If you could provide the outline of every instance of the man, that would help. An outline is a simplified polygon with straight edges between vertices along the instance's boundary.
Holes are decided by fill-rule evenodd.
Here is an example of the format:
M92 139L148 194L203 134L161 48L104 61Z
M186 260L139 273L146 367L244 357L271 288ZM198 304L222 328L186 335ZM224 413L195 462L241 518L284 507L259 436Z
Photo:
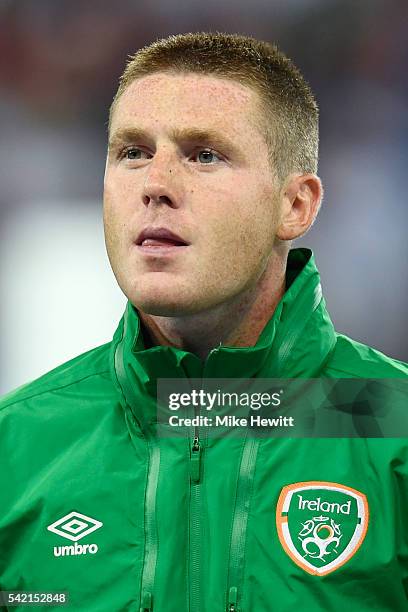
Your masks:
M351 610L407 610L408 543L405 522L407 450L405 439L351 439L236 436L210 438L201 427L185 427L180 437L159 437L156 428L156 385L159 379L206 379L405 378L408 367L335 332L325 306L313 257L306 249L290 249L291 241L304 234L316 218L323 191L317 174L318 110L310 89L292 62L270 44L241 36L218 34L186 34L163 39L139 51L128 63L111 109L105 181L104 216L107 250L117 280L129 303L112 341L73 360L4 398L1 407L0 587L8 591L68 593L68 607L73 610L162 612L336 610L347 604Z

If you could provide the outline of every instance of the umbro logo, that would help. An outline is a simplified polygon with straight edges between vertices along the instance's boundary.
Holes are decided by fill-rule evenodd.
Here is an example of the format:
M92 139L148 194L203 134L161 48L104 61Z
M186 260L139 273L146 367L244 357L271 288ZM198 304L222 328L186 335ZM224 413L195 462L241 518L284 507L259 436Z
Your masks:
M94 554L99 550L97 544L78 544L78 541L96 530L103 526L102 522L75 511L74 511L59 519L47 527L48 530L62 537L73 541L75 545L58 546L54 546L54 557L63 556L80 555L89 553Z
M103 523L78 512L73 511L50 525L46 529L72 541L78 541L87 535L103 526Z

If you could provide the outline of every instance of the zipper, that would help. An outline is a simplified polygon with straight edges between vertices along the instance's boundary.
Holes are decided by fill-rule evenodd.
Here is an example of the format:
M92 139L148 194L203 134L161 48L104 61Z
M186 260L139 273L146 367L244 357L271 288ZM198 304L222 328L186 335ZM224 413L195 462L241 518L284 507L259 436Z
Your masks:
M252 488L255 471L257 455L260 442L260 438L246 438L243 447L239 472L231 536L226 611L231 612L243 612L239 607L239 601L242 597L239 592L239 585L243 585L244 561L248 518ZM284 372L284 367L295 344L303 331L308 319L304 319L303 323L294 330L283 328L279 331L282 339L275 366L276 371L282 376ZM316 310L322 300L322 291L320 282L314 289L312 312ZM302 310L307 296L299 301L293 315L295 319Z
M202 496L202 486L201 477L203 458L203 441L200 437L200 428L196 425L193 430L193 437L190 450L190 547L190 589L189 612L202 612L201 597L201 548L203 537L202 531L204 522ZM195 409L195 416L200 416L200 407ZM211 350L209 354L215 353L217 348ZM205 369L200 379L204 380Z
M200 438L198 426L194 431L194 436L191 444L190 459L190 612L201 612L201 566L200 562L202 537L202 524L201 507L202 509L201 476L202 446Z
M237 587L231 587L229 590L229 595L228 600L227 611L230 612L236 612L237 608L236 606L237 604Z
M149 462L145 500L145 552L141 585L141 599L140 612L153 612L153 598L152 594L154 587L155 574L158 548L158 542L156 524L156 498L160 461L160 449L156 440L152 434L147 439L149 454Z
M226 612L238 612L239 587L243 582L244 560L248 517L252 488L257 456L260 440L259 438L246 438L244 444L241 457L232 527L231 536L228 581L227 601Z
M144 513L145 521L145 541L143 566L140 591L140 612L153 612L153 595L156 567L158 547L156 520L156 500L160 461L160 448L153 432L148 428L143 432L139 423L139 429L146 441L148 453L147 479L145 497L145 509ZM118 383L126 406L130 408L129 416L125 410L125 417L130 427L134 428L137 421L131 407L137 404L137 398L133 388L127 377L124 364L124 357L125 341L128 323L128 314L126 310L122 337L115 349L114 360L114 368Z
M156 517L156 499L160 462L160 448L153 434L142 434L146 442L148 453L148 463L144 505L144 556L140 587L140 601L139 612L153 612L153 596L158 548L158 543ZM134 431L134 435L140 435L140 426L136 425L136 420L130 410L124 414L130 429Z
M191 467L190 472L191 478L191 482L196 483L200 483L201 459L202 450L201 448L198 429L194 435L194 437L191 449Z
M149 612L153 610L152 601L152 596L150 592L145 592L141 603L140 612Z

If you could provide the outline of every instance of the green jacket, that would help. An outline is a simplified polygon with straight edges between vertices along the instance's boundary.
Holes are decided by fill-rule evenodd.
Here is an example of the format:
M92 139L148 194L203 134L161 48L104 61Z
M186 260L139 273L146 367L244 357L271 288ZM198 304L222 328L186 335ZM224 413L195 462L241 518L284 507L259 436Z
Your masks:
M184 438L159 438L154 435L156 379L160 378L257 377L405 378L408 366L335 332L322 297L319 276L310 251L297 249L290 252L286 292L254 348L216 347L204 363L191 353L161 346L145 349L137 312L129 303L111 342L77 357L5 397L0 404L0 589L10 591L69 592L68 610L92 612L216 612L231 611L248 612L337 611L400 611L408 609L408 533L407 496L408 446L406 439L348 439L240 438L195 439L187 427ZM25 610L24 604L10 609Z

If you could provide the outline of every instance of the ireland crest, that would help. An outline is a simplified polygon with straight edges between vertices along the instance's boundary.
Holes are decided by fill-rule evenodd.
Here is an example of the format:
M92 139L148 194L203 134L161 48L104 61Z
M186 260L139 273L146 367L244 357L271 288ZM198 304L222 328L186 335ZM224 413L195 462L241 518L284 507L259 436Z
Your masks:
M337 483L317 481L295 483L282 488L278 501L276 515L276 521L279 538L284 550L295 563L310 574L323 575L338 569L354 555L364 540L367 531L369 514L366 496L357 490Z

